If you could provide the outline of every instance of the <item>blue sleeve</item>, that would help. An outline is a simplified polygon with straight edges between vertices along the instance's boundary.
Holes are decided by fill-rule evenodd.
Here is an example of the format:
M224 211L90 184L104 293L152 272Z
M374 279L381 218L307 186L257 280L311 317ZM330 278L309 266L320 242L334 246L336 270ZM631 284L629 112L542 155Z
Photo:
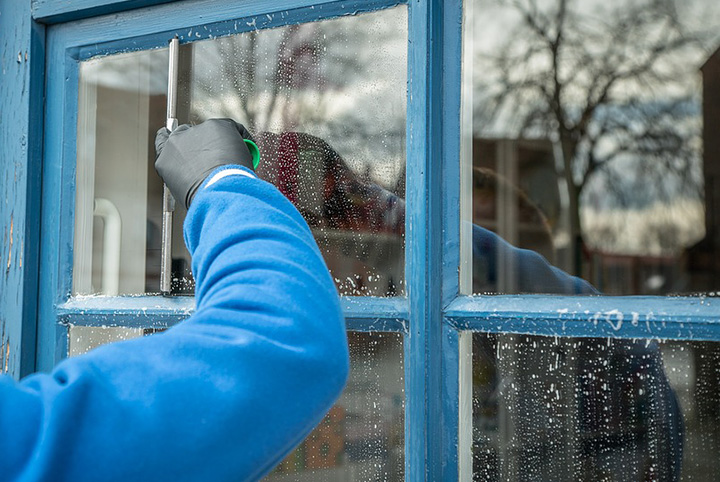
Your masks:
M197 307L195 315L164 333L100 347L86 355L62 361L51 374L35 374L18 383L0 376L0 479L73 481L94 480L254 480L263 476L312 430L339 395L348 374L348 356L345 330L336 290L310 231L299 213L273 186L246 173L221 178L197 193L185 222L185 239L193 258Z

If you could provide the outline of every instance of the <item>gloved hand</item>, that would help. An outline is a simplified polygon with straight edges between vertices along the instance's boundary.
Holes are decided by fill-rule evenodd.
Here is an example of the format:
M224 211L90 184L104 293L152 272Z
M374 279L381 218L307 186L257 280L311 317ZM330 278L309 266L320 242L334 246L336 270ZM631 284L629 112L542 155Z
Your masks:
M251 139L249 132L240 124L231 119L211 119L195 126L181 125L171 133L165 126L156 133L155 146L157 155L155 163L156 170L165 182L176 201L182 202L188 209L195 193L205 179L215 168L228 164L237 164L253 169L252 155L243 139Z

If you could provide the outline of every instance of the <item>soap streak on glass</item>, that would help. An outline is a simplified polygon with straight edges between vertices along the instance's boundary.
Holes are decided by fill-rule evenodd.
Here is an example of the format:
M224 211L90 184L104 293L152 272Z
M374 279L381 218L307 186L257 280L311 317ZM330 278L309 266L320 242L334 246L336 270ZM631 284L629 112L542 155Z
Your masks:
M607 338L567 338L513 335L487 335L473 334L473 449L474 480L490 481L509 480L564 481L587 480L637 481L646 480L711 480L718 471L717 454L720 444L720 344L713 342L622 340Z
M191 124L215 117L240 118L252 133L261 151L262 159L257 171L260 177L275 184L298 208L310 225L341 293L347 295L395 296L404 292L404 193L405 159L407 8L403 6L376 13L246 33L192 44L192 87L185 99Z

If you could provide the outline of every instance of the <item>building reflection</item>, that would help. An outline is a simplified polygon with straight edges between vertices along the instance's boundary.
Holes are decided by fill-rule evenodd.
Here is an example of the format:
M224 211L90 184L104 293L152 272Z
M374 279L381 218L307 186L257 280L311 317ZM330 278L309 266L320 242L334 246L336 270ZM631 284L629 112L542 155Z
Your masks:
M688 249L686 254L688 271L690 275L689 286L691 292L714 292L720 284L720 222L720 138L717 134L720 130L720 48L712 54L701 68L703 91L702 103L703 129L702 145L703 149L703 166L705 213L705 236L701 241Z

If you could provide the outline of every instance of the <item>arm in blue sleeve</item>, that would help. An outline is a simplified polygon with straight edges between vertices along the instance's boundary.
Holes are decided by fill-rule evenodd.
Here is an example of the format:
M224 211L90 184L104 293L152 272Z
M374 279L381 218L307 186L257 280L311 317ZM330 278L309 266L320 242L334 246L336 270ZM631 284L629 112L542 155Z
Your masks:
M249 173L224 177L217 172L196 195L185 223L185 239L194 261L197 311L191 318L163 333L101 347L85 355L63 361L51 374L34 375L17 384L8 377L0 377L0 478L23 480L253 480L262 477L313 429L338 396L348 374L348 356L345 330L336 290L307 225L297 211L274 187Z
M514 267L514 277L517 283L517 292L525 294L533 293L552 294L583 295L599 294L596 289L584 280L570 275L552 265L541 255L531 250L516 248L496 234L477 225L473 225L473 280L477 292L498 292L498 259L510 260L509 265Z

